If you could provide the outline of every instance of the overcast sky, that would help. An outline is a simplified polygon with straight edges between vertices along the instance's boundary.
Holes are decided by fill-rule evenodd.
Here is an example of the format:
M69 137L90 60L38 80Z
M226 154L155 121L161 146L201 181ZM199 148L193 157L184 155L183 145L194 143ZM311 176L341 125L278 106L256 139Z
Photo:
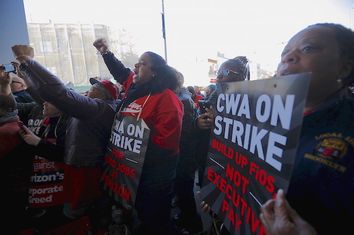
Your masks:
M342 24L348 27L354 27L354 0L243 0L164 0L166 19L168 63L179 70L185 75L186 85L207 84L207 77L200 73L195 61L204 61L208 58L215 58L218 51L230 58L240 55L245 55L261 64L265 68L271 71L275 70L284 44L293 34L310 24L321 22L333 22ZM26 9L27 18L29 22L46 22L50 19L55 23L101 23L116 28L124 28L131 34L135 43L136 54L140 54L148 50L156 52L164 57L164 47L161 29L161 0L95 0L24 0Z

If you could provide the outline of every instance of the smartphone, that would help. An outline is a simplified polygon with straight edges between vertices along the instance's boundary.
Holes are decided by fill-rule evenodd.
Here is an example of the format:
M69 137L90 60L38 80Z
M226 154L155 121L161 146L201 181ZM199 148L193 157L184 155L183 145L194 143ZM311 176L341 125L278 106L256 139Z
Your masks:
M11 72L16 73L16 69L13 64L9 63L8 64L4 64L0 66L0 69L5 71L5 72L9 73Z

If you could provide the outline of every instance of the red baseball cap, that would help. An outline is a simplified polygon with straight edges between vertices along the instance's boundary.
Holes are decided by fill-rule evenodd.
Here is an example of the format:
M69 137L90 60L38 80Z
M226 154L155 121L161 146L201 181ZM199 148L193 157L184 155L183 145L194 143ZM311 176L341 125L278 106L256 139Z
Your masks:
M118 97L118 93L117 88L111 81L107 80L102 80L100 81L95 78L90 78L89 80L92 86L93 85L97 83L100 83L108 92L112 97L113 99L117 99Z

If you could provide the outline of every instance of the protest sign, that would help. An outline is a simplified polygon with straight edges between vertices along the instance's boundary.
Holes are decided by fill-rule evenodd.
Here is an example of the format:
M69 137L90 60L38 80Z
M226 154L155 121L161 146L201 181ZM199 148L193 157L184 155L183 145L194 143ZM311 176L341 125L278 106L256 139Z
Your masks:
M143 119L137 119L131 116L126 116L121 119L119 115L117 115L112 129L108 151L105 157L105 170L102 177L104 187L114 199L127 207L133 207L135 202L136 194L141 175L150 134L150 130Z
M49 156L40 156L36 155L33 159L33 170L32 174L30 178L29 196L28 200L29 204L29 207L36 208L43 208L60 205L64 203L64 172L65 168L64 163L45 159ZM46 138L46 141L56 145L56 139L50 138Z
M222 83L218 84L216 105L214 103L215 118L210 143L206 168L204 174L203 186L201 190L201 198L209 204L214 212L224 220L224 224L231 234L265 234L264 228L259 218L260 206L275 195L279 187L287 191L292 170L302 123L303 114L310 78L310 74L296 74L277 78L242 82Z

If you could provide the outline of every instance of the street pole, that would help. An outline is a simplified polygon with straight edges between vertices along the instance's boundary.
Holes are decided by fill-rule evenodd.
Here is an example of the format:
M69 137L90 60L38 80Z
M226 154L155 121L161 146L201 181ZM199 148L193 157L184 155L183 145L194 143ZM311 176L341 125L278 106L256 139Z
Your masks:
M167 48L166 35L165 20L164 2L164 0L162 0L162 14L161 12L162 18L162 32L163 36L162 34L164 41L164 49L166 63L167 61Z

